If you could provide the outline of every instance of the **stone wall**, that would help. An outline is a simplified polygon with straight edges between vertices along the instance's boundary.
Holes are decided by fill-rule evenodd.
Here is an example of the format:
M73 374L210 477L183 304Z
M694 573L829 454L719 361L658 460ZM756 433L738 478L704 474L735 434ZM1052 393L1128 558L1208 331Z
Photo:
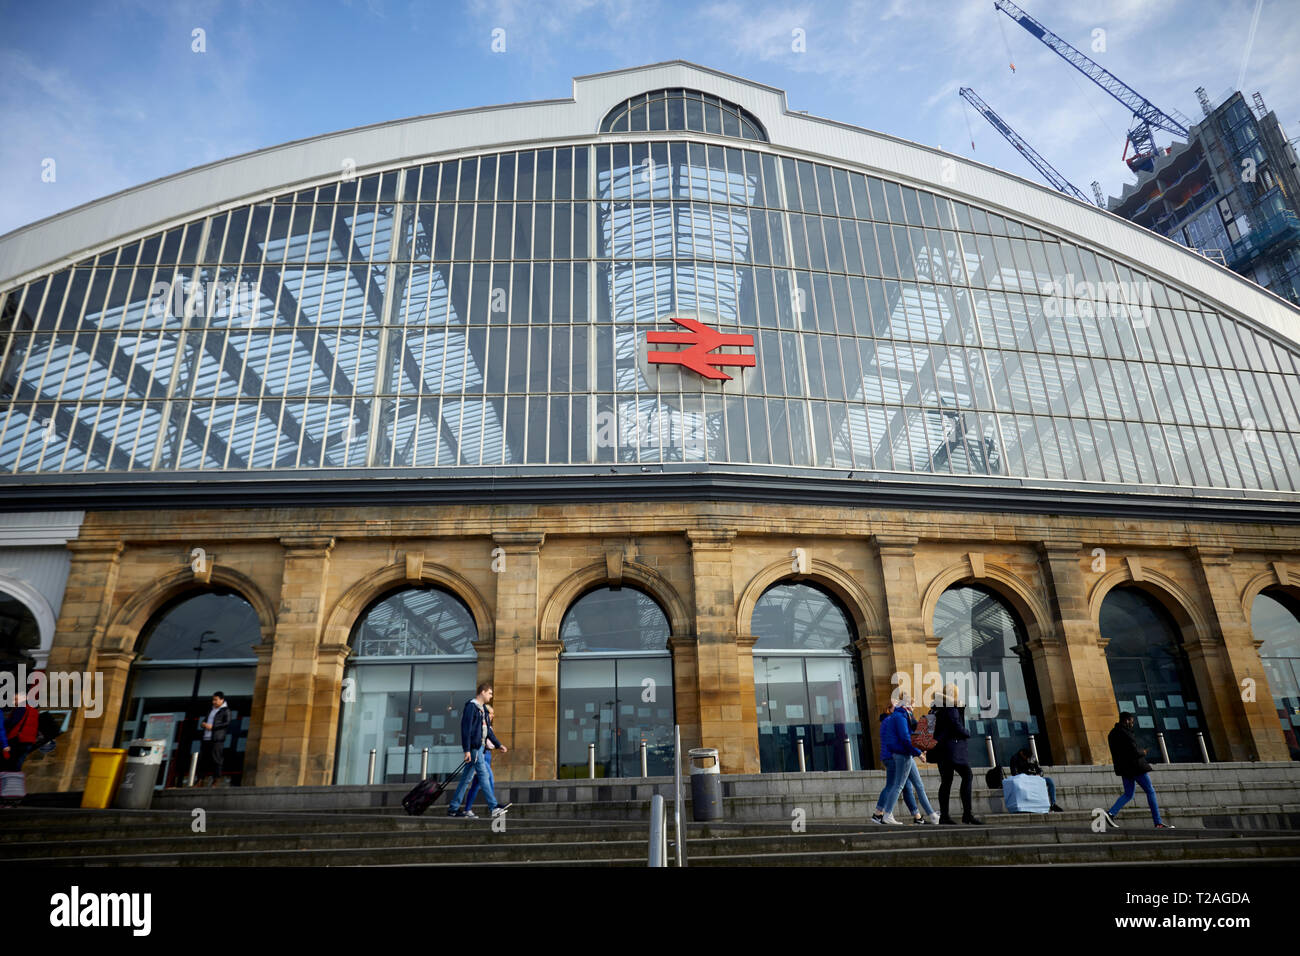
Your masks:
M109 701L97 720L76 716L55 757L28 764L32 790L77 789L85 782L89 746L113 746L138 637L156 610L181 594L215 585L237 590L256 608L262 631L244 783L285 787L332 783L343 674L353 625L370 601L405 584L434 584L457 593L476 619L479 678L495 682L499 727L512 727L511 751L497 759L500 779L552 779L556 774L559 629L564 612L586 589L611 582L641 588L657 600L671 623L676 717L686 746L716 746L725 772L759 771L750 622L755 601L776 581L803 580L833 592L853 619L865 682L863 716L880 712L892 689L891 673L937 669L934 608L940 594L955 583L978 583L1002 595L1024 625L1045 713L1045 730L1058 764L1106 763L1105 736L1115 719L1115 698L1097 625L1101 600L1114 586L1134 585L1154 596L1176 620L1192 667L1215 754L1221 760L1284 760L1288 757L1248 619L1252 600L1266 586L1300 594L1300 527L1286 526L704 502L610 504L89 512L71 551L71 569L48 668L103 672ZM200 571L191 558L197 547L207 556ZM806 572L791 554L799 547L807 556Z

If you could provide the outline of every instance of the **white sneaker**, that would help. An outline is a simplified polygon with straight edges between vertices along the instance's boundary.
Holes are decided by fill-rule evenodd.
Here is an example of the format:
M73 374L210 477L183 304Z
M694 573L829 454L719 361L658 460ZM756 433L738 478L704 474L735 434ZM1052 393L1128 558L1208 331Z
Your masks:
M938 825L940 819L940 815L937 811L929 815L928 819L931 824Z
M893 815L891 811L890 813L885 813L881 819L881 822L885 824L896 825L903 825Z
M507 813L512 804L508 804L503 806L499 806L491 812L491 816L494 818L501 816Z

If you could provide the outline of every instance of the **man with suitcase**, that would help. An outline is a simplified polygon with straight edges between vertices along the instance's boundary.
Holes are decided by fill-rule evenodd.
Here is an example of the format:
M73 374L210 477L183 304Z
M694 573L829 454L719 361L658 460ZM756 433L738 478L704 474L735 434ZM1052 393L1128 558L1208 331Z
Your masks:
M493 690L490 681L478 684L475 697L466 702L462 710L461 727L462 746L466 765L448 810L448 816L474 819L478 817L462 803L471 780L476 780L486 799L491 817L503 815L509 809L498 805L494 792L492 776L486 758L488 741L503 754L509 751L495 736L487 718L485 707L493 699Z

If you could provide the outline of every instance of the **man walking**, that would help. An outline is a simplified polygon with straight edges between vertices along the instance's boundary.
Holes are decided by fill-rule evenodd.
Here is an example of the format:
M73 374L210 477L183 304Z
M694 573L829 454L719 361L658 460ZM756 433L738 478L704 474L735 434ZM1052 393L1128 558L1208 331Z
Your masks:
M495 750L494 737L489 737L486 743L487 748L485 758L488 770L488 777L495 792L495 781L492 763L493 750ZM470 785L464 804L464 808L467 813L472 812L472 807L481 788L476 777ZM493 732L493 725L495 713L492 704L485 704L484 708L489 734Z
M1155 793L1149 777L1151 768L1146 758L1146 750L1138 748L1134 731L1135 719L1133 713L1123 712L1108 736L1108 742L1114 766L1114 771L1124 782L1124 792L1105 815L1107 821L1113 828L1119 828L1114 816L1134 797L1135 784L1143 787L1156 829L1174 828L1172 824L1162 822Z
M211 786L217 786L221 779L226 735L230 720L230 713L223 692L219 691L212 694L212 708L207 717L200 725L203 731L199 762L202 772L211 771Z
M509 750L496 738L487 716L486 708L493 698L493 687L488 681L478 684L475 697L466 702L462 710L461 731L463 752L466 764L448 810L448 815L452 817L477 818L475 814L462 802L471 781L475 781L484 793L491 816L495 817L505 813L508 808L497 805L487 753L489 743L504 754Z

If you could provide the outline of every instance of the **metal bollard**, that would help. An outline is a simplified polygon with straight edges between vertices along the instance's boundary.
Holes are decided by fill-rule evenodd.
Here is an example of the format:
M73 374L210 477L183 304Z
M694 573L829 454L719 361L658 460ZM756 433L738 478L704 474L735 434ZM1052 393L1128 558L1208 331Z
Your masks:
M852 742L850 738L846 737L844 741L844 751L846 770L851 772L854 768L853 763L853 753Z
M369 753L367 784L373 786L374 782L376 763L376 750L372 748Z
M1039 757L1037 749L1035 736L1032 734L1029 735L1029 740L1031 756L1034 762L1039 762Z
M428 763L429 749L426 747L422 749L421 766L420 774L421 780L427 779L428 775Z
M1211 762L1203 734L1204 733L1197 731L1197 738L1202 758L1202 762L1207 764Z
M191 756L188 778L188 786L193 787L195 783L197 768L197 763L199 754L196 750Z
M648 856L648 867L666 867L666 842L665 805L663 796L657 793L652 796Z
M988 759L990 768L998 766L993 740L991 735L986 735L985 739Z
M797 756L799 772L802 773L806 772L806 761L803 738L797 738Z
M588 761L589 779L595 779L596 775L596 766L595 743L588 743Z
M1162 732L1157 732L1156 736L1158 744L1162 757L1163 763L1171 763L1165 741L1164 736Z
M642 740L639 747L641 778L648 777L648 764L647 745L646 741Z

